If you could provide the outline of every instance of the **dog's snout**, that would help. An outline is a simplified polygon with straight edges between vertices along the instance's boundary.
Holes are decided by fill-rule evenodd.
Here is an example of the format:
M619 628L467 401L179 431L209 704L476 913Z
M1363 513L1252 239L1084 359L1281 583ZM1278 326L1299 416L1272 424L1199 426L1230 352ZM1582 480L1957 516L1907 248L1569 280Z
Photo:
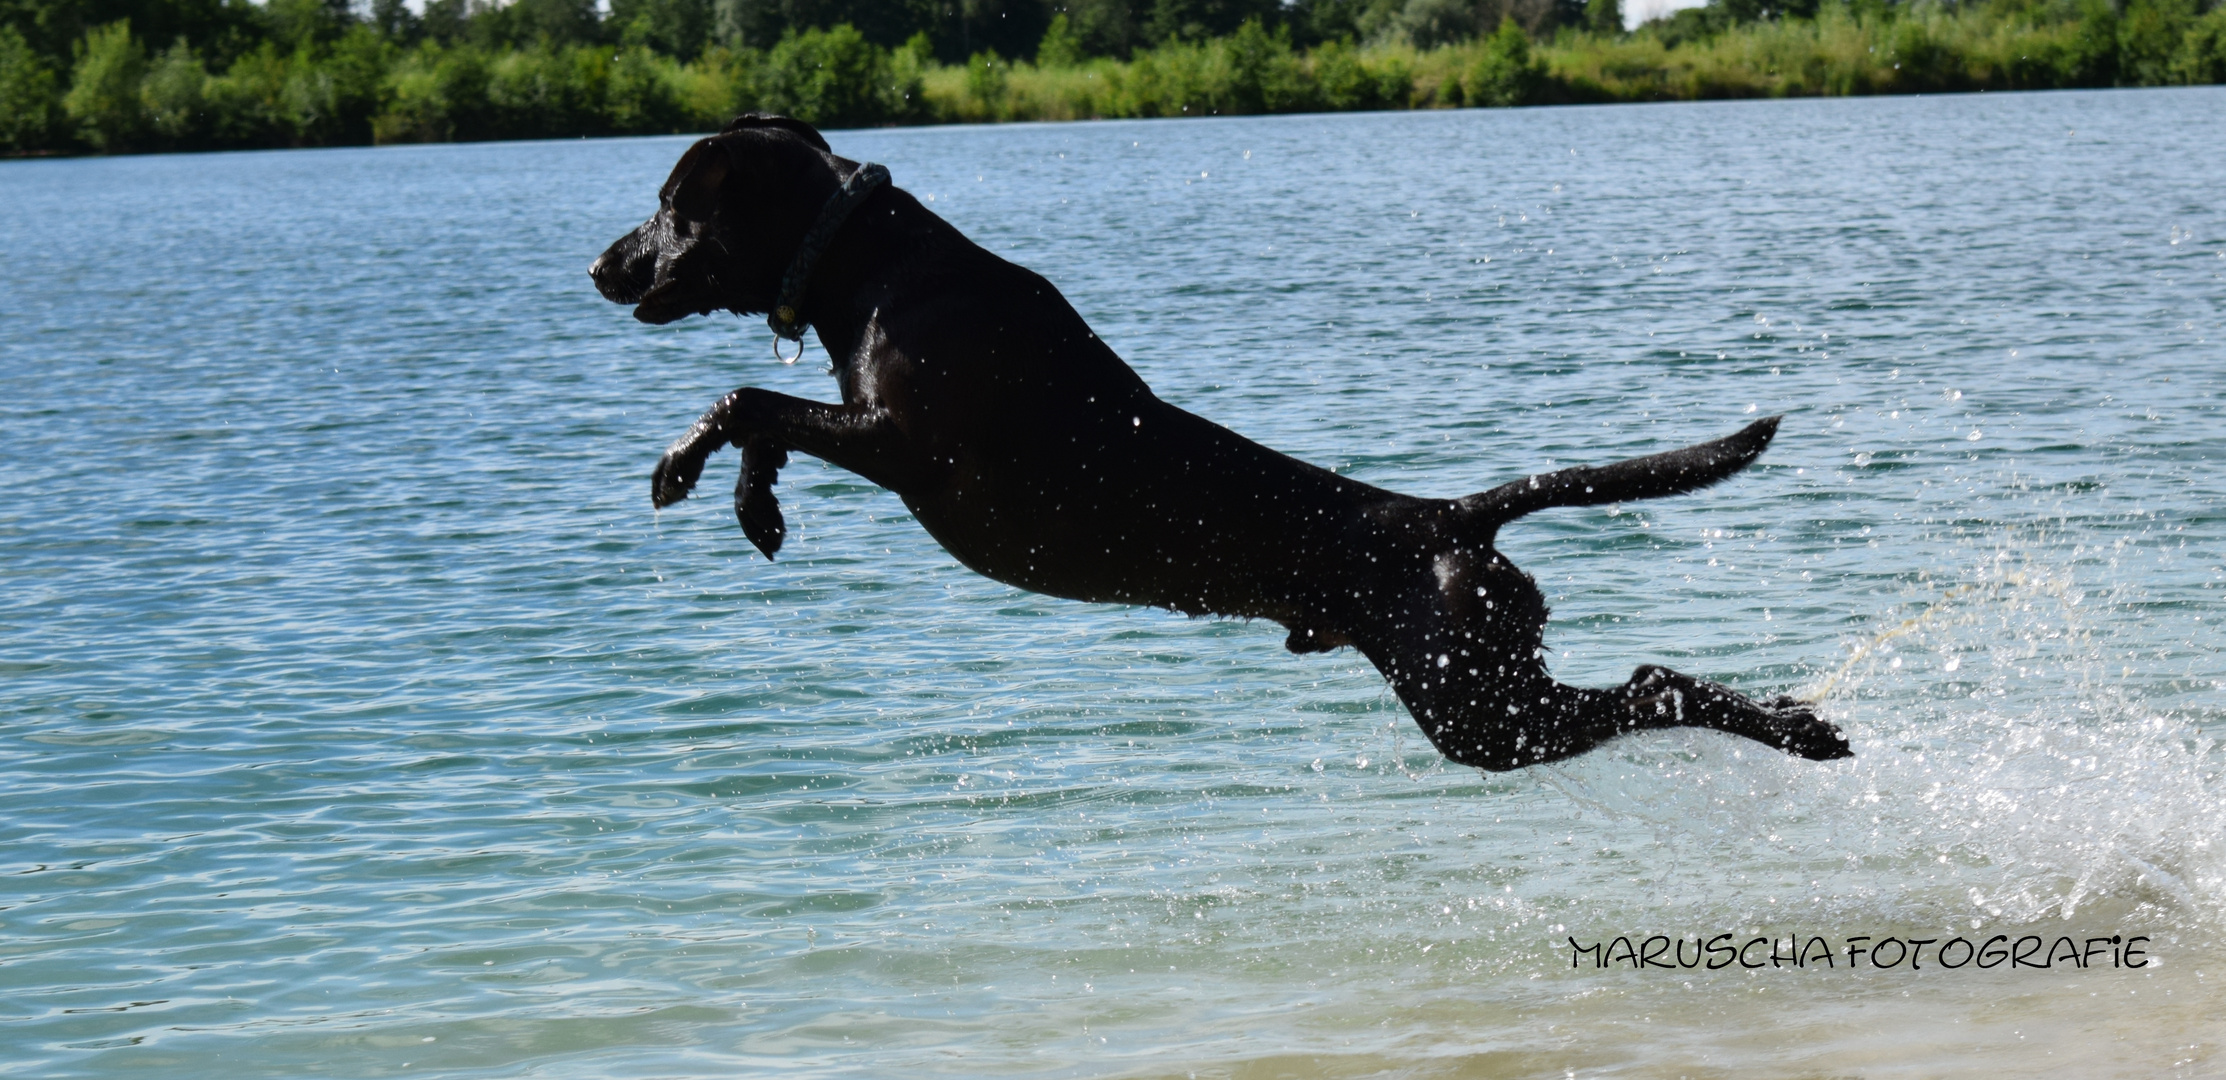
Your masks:
M638 230L617 242L590 263L588 272L598 290L606 299L619 303L635 303L650 288L656 261L641 242Z

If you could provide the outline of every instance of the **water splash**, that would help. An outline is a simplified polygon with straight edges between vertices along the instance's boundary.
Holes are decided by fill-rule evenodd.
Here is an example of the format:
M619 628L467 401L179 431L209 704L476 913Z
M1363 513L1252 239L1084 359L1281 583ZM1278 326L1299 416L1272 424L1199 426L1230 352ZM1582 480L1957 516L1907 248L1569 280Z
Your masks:
M1757 915L1756 895L1776 906L1962 928L2079 919L2194 930L2226 923L2226 859L2214 837L2226 836L2226 747L2194 716L2155 704L2114 660L2116 631L2151 616L2139 585L2083 583L2070 567L2084 546L2005 544L1958 583L1934 588L1887 614L1807 694L1850 733L1857 757L1820 768L1714 733L1679 731L1635 741L1638 752L1547 771L1548 784L1607 823L1643 826L1672 857L1656 886L1707 897L1726 845L1763 857L1762 888L1735 891L1726 909Z

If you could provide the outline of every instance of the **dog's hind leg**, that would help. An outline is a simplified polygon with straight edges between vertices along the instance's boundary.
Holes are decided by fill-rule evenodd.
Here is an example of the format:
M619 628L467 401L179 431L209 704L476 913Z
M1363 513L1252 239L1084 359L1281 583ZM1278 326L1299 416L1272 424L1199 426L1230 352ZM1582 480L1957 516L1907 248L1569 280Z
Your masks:
M1844 734L1836 726L1819 718L1810 704L1782 694L1761 702L1720 684L1705 681L1656 665L1640 666L1624 686L1608 693L1618 696L1621 708L1642 715L1641 727L1701 726L1756 740L1790 754L1814 760L1831 760L1853 756Z
M1783 695L1760 702L1729 688L1654 665L1641 666L1624 686L1606 689L1572 687L1553 681L1535 659L1525 665L1520 677L1478 679L1451 665L1439 668L1426 661L1410 670L1387 668L1395 689L1437 749L1456 762L1495 771L1513 769L1579 755L1616 736L1636 731L1685 726L1706 727L1749 738L1796 756L1821 761L1853 756L1842 731L1817 716L1812 706Z
M785 540L785 524L772 488L790 450L799 450L856 473L877 484L902 491L917 455L907 453L903 439L882 409L821 403L755 388L744 388L731 393L707 411L663 455L651 476L653 504L661 508L685 499L699 479L708 456L730 443L742 449L743 465L735 494L735 510L746 536L770 559Z
M1496 556L1450 568L1440 588L1417 587L1357 625L1354 642L1386 678L1425 735L1452 761L1490 770L1509 770L1579 755L1623 733L1679 726L1709 727L1756 740L1799 756L1823 761L1851 755L1843 735L1806 704L1784 697L1759 702L1724 686L1651 665L1640 667L1623 686L1601 689L1568 686L1553 679L1544 660L1543 629L1548 615L1542 597L1528 578Z

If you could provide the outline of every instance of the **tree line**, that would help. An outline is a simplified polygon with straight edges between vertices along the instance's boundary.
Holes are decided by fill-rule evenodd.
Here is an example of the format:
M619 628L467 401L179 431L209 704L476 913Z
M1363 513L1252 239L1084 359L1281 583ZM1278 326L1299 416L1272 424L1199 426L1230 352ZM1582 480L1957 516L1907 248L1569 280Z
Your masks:
M2226 5L2208 0L1714 0L1627 31L1618 0L758 0L576 0L427 0L419 10L388 0L0 0L0 152L18 154L242 148L702 131L750 108L784 112L825 126L1649 100L2226 82Z

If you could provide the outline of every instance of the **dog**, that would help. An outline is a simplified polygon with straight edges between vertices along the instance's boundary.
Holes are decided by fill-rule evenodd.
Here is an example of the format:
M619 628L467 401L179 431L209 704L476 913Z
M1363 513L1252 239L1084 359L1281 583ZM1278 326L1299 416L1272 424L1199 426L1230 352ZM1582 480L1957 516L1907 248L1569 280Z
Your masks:
M1626 502L1699 490L1740 472L1766 449L1779 424L1773 416L1716 441L1609 465L1550 471L1459 499L1421 499L1374 487L1276 452L1157 398L1046 279L980 248L872 167L835 156L816 129L793 119L750 113L688 148L661 189L657 213L600 255L589 271L601 294L652 325L719 310L770 314L779 343L812 326L830 355L842 402L833 405L745 386L719 400L663 454L650 479L656 507L686 499L712 453L731 444L742 458L734 505L744 534L770 559L787 533L773 488L790 452L803 451L895 492L932 536L966 567L1009 585L1054 596L1280 623L1297 654L1356 647L1387 679L1434 747L1454 762L1497 772L1569 758L1625 733L1679 726L1711 727L1817 761L1851 756L1846 737L1805 703L1783 695L1762 701L1661 666L1643 665L1619 688L1565 686L1548 675L1541 641L1548 611L1538 586L1494 548L1499 528L1538 509Z

